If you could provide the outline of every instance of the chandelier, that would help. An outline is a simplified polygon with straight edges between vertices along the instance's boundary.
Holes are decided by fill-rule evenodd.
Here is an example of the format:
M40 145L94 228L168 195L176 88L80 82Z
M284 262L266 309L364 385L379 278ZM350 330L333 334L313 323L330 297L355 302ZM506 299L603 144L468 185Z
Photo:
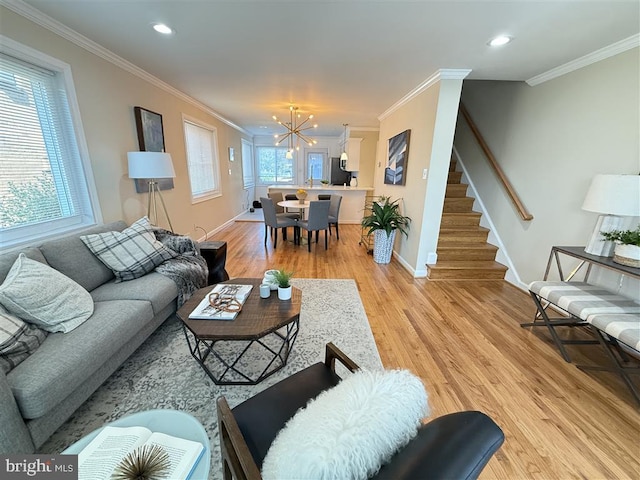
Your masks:
M317 128L317 124L312 125L309 123L314 117L313 115L309 115L304 121L300 122L301 116L298 112L298 107L291 106L289 107L290 113L290 122L284 122L280 120L274 115L272 118L280 125L281 125L287 129L286 133L281 135L279 134L273 135L277 140L275 145L277 146L281 144L284 140L288 140L288 148L286 158L292 158L294 146L294 136L295 138L295 149L300 150L300 140L310 146L317 144L317 140L311 138L302 132L310 129Z

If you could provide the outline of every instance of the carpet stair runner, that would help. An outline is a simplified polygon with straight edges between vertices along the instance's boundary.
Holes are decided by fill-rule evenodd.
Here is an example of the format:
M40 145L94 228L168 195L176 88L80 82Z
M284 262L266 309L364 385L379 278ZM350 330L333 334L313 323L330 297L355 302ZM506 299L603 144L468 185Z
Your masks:
M456 161L451 161L445 197L437 250L438 258L437 264L428 266L428 278L432 280L504 279L507 267L495 261L497 247L487 243L489 230L480 226L481 213L472 211L474 199L465 195L468 185L461 183L462 172L456 172Z

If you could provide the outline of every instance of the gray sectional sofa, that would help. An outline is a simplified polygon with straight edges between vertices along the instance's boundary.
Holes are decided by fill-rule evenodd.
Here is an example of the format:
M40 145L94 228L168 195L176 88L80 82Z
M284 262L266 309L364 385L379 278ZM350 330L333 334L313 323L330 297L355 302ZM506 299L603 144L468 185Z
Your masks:
M80 239L80 235L124 230L127 226L123 221L91 228L82 232L21 250L27 257L45 263L72 279L90 292L94 302L94 312L90 318L69 333L50 333L38 349L6 375L0 370L0 453L30 453L36 451L144 341L160 325L175 312L178 290L175 283L166 276L153 272L131 281L115 283L112 271L96 258ZM0 254L0 284L7 274L20 252Z

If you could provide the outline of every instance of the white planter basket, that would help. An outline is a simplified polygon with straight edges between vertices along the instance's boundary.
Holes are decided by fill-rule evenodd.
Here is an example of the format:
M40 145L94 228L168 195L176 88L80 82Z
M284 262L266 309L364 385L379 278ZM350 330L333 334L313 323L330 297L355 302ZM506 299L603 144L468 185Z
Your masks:
M374 262L381 264L386 264L390 263L396 234L396 230L392 230L391 234L388 237L386 231L382 230L375 230L373 233L374 240L373 257Z
M640 246L632 245L616 244L615 248L614 253L613 261L620 264L637 268L640 267Z

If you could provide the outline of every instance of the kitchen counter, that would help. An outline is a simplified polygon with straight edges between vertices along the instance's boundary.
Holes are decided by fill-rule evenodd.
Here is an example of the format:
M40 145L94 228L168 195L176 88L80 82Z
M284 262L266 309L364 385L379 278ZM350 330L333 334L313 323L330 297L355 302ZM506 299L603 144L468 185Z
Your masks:
M307 185L273 185L268 187L268 192L282 192L284 195L294 193L299 189L305 189L308 193L307 200L313 201L318 199L318 194L334 194L341 195L342 199L339 218L339 222L345 224L360 224L362 218L365 202L365 196L373 194L373 187L356 187L346 186L322 185L310 187Z

